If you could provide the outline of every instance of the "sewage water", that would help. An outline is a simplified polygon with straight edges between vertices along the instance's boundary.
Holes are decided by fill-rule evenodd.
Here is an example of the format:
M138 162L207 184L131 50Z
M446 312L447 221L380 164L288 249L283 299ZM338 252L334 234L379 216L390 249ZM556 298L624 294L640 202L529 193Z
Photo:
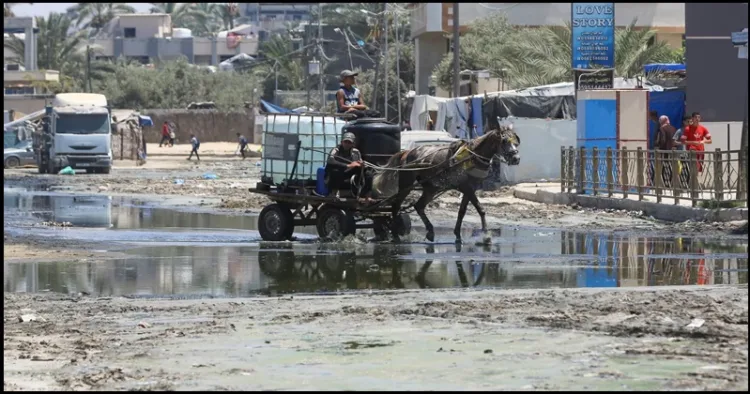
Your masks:
M747 283L748 261L747 240L740 238L714 241L710 238L667 236L643 236L626 232L582 232L493 225L493 242L490 246L454 245L450 226L437 227L437 243L377 244L351 240L335 243L318 243L314 229L300 229L295 234L301 241L292 243L264 243L256 231L257 217L159 208L133 199L100 195L86 196L57 195L45 192L29 192L4 188L5 231L10 233L89 241L110 250L117 249L128 254L125 258L39 263L4 263L4 291L9 292L29 292L48 291L67 293L85 292L101 296L174 296L178 297L275 295L297 293L328 294L371 289L417 289L463 287L486 288L550 288L736 284ZM37 225L43 222L71 222L71 228L51 228ZM464 235L465 241L478 241L475 228ZM414 241L423 237L424 229L414 227Z

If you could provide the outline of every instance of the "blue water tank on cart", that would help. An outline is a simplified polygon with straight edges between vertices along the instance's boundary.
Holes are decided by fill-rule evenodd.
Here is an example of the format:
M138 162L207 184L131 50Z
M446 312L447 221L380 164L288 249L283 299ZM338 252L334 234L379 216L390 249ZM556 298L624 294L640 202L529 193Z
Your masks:
M316 174L316 193L320 195L324 196L328 195L328 189L325 183L325 167L318 167Z

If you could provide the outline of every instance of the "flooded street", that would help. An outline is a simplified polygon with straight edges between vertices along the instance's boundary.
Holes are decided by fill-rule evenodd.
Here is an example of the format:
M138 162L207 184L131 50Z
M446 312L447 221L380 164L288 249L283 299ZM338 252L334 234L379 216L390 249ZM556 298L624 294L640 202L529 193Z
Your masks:
M712 231L686 231L625 213L590 211L522 203L500 194L487 210L493 243L481 247L478 217L467 216L463 229L464 244L456 246L452 232L454 204L446 199L428 211L436 226L436 243L426 243L417 217L411 237L400 244L368 242L370 231L334 242L321 242L313 228L297 228L294 242L269 243L259 240L256 205L230 204L190 190L170 196L138 195L100 190L78 175L66 185L4 183L4 389L11 390L248 390L253 389L436 390L582 390L747 390L748 238ZM164 178L154 170L145 177L155 184Z

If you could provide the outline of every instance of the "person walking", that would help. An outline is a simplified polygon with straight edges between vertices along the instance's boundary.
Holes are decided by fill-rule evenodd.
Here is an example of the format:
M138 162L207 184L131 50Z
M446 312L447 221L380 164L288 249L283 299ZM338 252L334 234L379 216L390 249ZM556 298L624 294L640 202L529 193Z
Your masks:
M699 123L702 119L699 112L693 112L691 116L691 125L685 129L681 138L687 150L696 152L698 172L702 172L703 167L705 144L712 144L712 139L708 130Z
M158 147L162 147L163 144L168 144L170 140L170 130L168 122L165 120L162 127L161 134L161 139Z
M658 150L663 151L658 153L657 157L662 163L662 175L663 185L668 188L671 188L672 172L671 154L667 152L672 150L674 145L674 135L676 131L674 127L670 124L669 119L666 115L659 116L659 128L655 140L655 144Z
M176 126L173 124L175 123L169 123L169 143L170 147L173 147L175 143L176 137Z
M198 150L200 146L200 142L197 137L193 134L191 134L191 137L190 142L192 146L192 151L191 149L190 156L186 159L190 161L194 153L198 161L200 161L200 156L199 158Z
M682 126L675 133L673 139L674 140L673 149L679 152L678 168L680 180L680 187L687 190L689 177L689 167L687 161L686 162L685 146L682 141L682 137L684 132L690 125L692 121L690 116L684 116L682 120Z
M238 141L238 148L239 152L241 155L243 161L246 157L246 151L248 143L247 139L242 135L239 133L237 133Z

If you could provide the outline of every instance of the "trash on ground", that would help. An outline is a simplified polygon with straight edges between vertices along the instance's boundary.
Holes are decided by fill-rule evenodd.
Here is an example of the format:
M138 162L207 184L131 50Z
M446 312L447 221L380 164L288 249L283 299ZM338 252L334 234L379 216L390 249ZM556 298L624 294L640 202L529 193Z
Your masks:
M75 171L69 166L67 166L59 171L58 174L63 175L74 175L75 173Z
M692 320L690 324L687 325L687 328L700 328L705 322L705 320L698 318L696 318Z
M182 185L184 184L184 180L182 179L175 179L174 182L174 184L178 185Z
M206 173L202 175L203 179L208 179L206 180L213 179L218 179L218 176L216 174L210 173Z

